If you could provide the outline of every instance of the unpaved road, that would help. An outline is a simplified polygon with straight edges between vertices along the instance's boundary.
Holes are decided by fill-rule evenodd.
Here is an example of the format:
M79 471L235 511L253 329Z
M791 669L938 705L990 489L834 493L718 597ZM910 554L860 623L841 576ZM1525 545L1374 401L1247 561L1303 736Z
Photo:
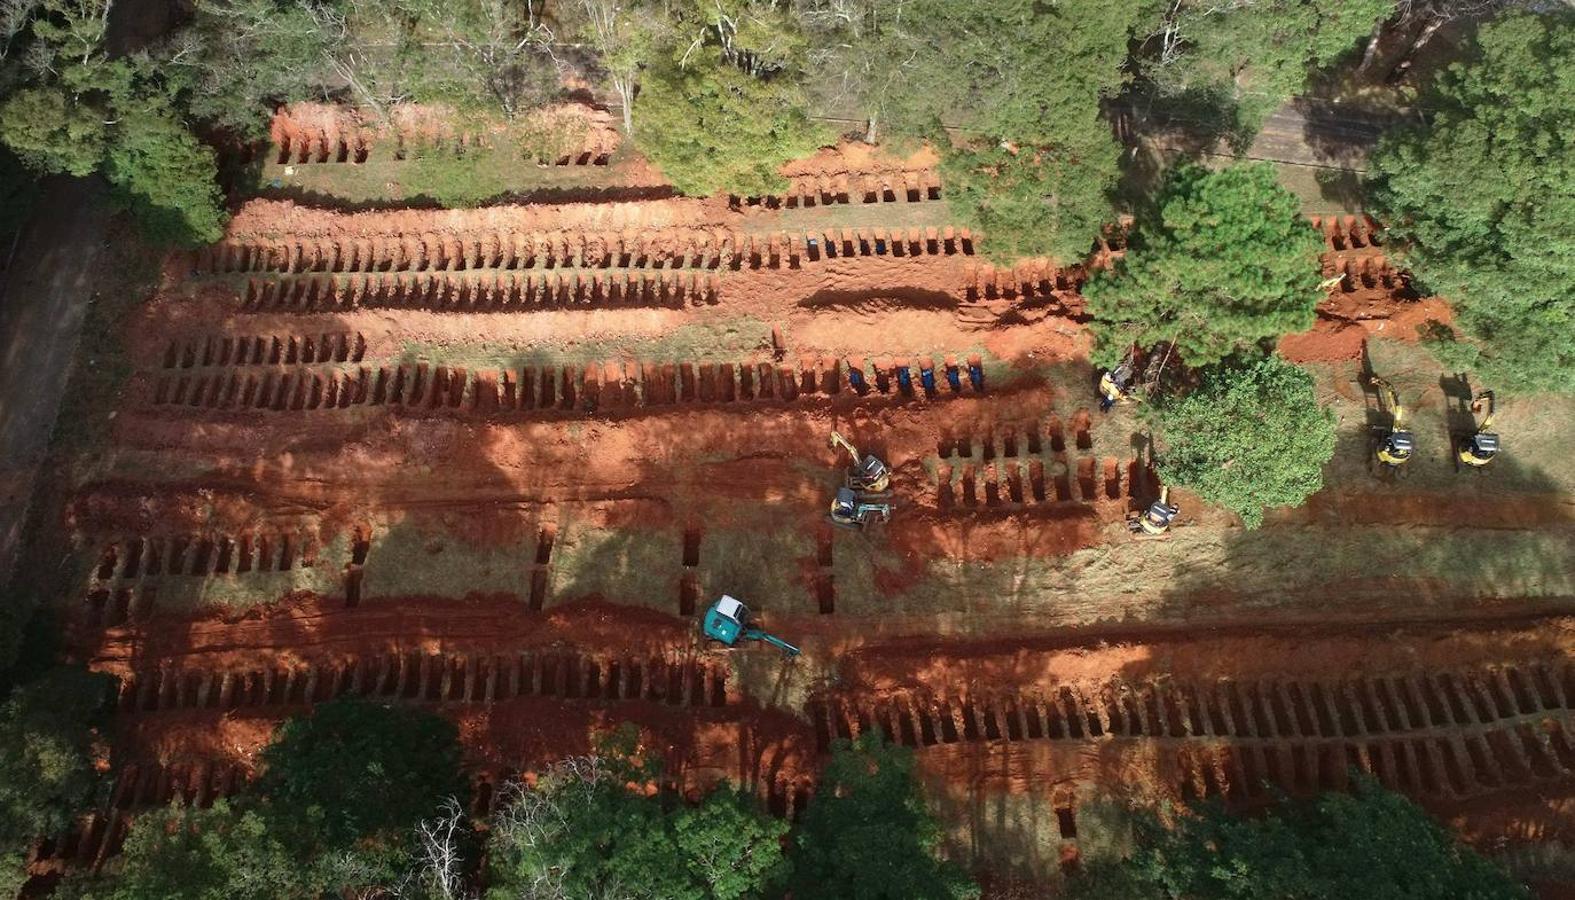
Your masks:
M7 278L0 304L0 585L9 581L15 563L38 469L44 461L74 357L83 320L96 292L93 278L99 254L104 251L108 218L97 198L100 189L93 181L61 178L46 185L36 218L28 227Z

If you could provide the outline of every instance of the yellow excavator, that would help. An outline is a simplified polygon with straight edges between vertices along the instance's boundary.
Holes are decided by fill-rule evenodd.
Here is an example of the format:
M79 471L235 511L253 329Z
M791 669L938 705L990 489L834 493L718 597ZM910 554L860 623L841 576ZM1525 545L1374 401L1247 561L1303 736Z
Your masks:
M828 521L839 527L861 530L869 526L889 522L894 506L889 500L891 476L890 468L875 455L862 455L853 444L838 432L833 431L830 440L831 448L845 450L854 462L846 471L844 486L837 490L829 508Z
M1492 391L1485 391L1478 394L1471 404L1470 408L1473 414L1480 413L1485 407L1487 414L1480 422L1473 433L1461 439L1457 447L1458 460L1466 465L1478 468L1484 467L1494 459L1500 450L1499 435L1490 431L1495 413L1494 395Z
M1100 408L1102 412L1107 412L1116 405L1133 399L1131 392L1133 376L1130 364L1124 363L1115 370L1104 370L1101 374L1098 387L1100 398Z
M1376 453L1377 458L1382 464L1396 470L1410 460L1414 450L1414 439L1412 433L1404 429L1404 410L1393 387L1385 380L1373 375L1369 381L1379 394L1381 404L1387 408L1392 418L1391 424L1379 444Z
M1167 534L1174 519L1179 514L1179 507L1168 502L1169 487L1167 486L1161 489L1160 497L1141 514L1130 514L1127 522L1129 530L1132 534L1147 537L1159 537Z
M834 449L840 448L846 451L852 460L852 465L848 468L846 476L846 487L860 493L885 493L890 487L890 469L884 462L874 455L861 455L856 446L838 432L832 431L829 445Z

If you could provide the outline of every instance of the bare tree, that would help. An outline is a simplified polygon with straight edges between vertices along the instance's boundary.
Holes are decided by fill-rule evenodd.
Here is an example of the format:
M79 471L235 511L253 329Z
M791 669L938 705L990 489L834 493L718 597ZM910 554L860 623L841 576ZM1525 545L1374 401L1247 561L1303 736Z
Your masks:
M30 26L35 16L43 5L43 0L0 0L0 62L4 61L10 53L12 43Z
M538 852L539 861L521 892L521 900L571 900L564 883L569 869L568 861L556 856L552 850L567 824L569 810L612 774L598 756L570 757L553 765L539 776L534 787L512 782L501 790L491 822L492 840L504 846L511 845ZM628 894L616 884L603 885L601 896L585 900L614 900Z
M464 861L460 846L460 835L469 828L469 822L456 798L450 797L445 803L441 814L436 818L422 822L418 827L418 856L425 873L425 880L433 891L446 900L461 900L465 895L463 880Z
M1535 0L1398 0L1395 14L1386 21L1378 23L1368 41L1358 72L1368 71L1379 57L1385 33L1410 34L1409 43L1390 70L1404 71L1419 53L1445 25L1458 21L1491 17L1508 9L1545 7L1557 4L1575 7L1575 0L1554 0L1550 3L1539 3Z
M573 8L584 17L579 30L583 38L597 54L608 83L618 97L622 109L623 127L626 134L632 133L632 110L641 67L647 63L667 28L668 16L656 4L637 0L576 0Z
M888 93L911 89L904 76L919 53L918 43L904 36L906 0L801 0L796 10L800 21L811 38L807 68L820 74L812 84L821 92L828 108L835 109L853 103L865 117L865 141L875 143Z
M13 23L7 13L6 28L24 29L31 24L34 41L28 46L23 63L39 76L59 76L62 68L74 67L87 71L105 60L104 41L113 0L41 0L30 8L25 2L18 4L15 14L20 17Z
M413 898L441 898L445 900L472 900L479 895L467 889L464 878L467 861L464 855L463 838L473 827L457 798L450 797L443 804L438 815L423 821L416 828L415 867L397 883L388 887L374 888L366 894L366 900L376 897Z
M526 109L538 106L557 88L558 63L552 52L554 37L552 31L540 18L537 0L527 0L522 9L508 0L480 0L478 9L481 17L480 28L461 27L454 16L443 19L443 30L459 52L455 63L484 86L508 117L512 118Z

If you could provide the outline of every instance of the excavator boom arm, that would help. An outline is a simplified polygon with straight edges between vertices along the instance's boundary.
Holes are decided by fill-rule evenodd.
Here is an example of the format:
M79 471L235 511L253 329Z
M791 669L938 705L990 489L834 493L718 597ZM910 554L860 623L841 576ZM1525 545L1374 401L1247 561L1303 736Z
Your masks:
M773 635L758 629L751 628L745 632L744 637L748 639L758 640L778 648L789 656L798 656L801 652L799 648Z
M845 450L850 456L855 466L860 463L861 457L856 447L838 432L832 431L830 439L830 443L833 448L839 447Z
M1404 410L1394 389L1388 382L1375 376L1372 380L1372 384L1380 393L1384 402L1388 407L1392 415L1393 421L1391 428L1394 432L1403 430L1404 420Z
M1487 415L1478 426L1477 433L1490 432L1495 413L1495 397L1493 391L1484 391L1477 396L1472 404L1473 412L1485 404L1487 411Z

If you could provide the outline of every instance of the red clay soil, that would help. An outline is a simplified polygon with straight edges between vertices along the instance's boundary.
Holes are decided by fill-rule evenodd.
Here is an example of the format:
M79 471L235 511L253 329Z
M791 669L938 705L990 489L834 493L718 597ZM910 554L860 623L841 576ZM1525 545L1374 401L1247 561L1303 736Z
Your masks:
M602 602L582 601L554 607L539 615L522 616L519 598L475 595L461 599L413 597L351 609L339 598L323 598L305 594L236 614L171 617L104 630L87 652L95 669L120 675L161 662L208 669L239 668L253 661L262 648L283 664L327 664L348 658L389 652L462 650L469 653L514 652L569 644L586 653L662 654L692 644L693 622L651 610Z
M1452 312L1441 298L1420 298L1412 288L1409 274L1393 264L1385 254L1382 230L1369 219L1347 216L1313 219L1314 225L1324 233L1326 245L1322 271L1326 279L1336 279L1318 310L1318 320L1310 331L1282 338L1278 347L1283 356L1297 362L1336 361L1360 358L1363 342L1371 336L1411 342L1421 338L1420 328L1432 320L1444 324L1452 323Z
M621 722L635 722L679 786L697 790L726 777L754 787L776 805L811 787L814 760L830 739L878 727L917 750L921 773L959 800L982 793L1030 794L1074 811L1087 784L1120 785L1135 796L1183 801L1214 795L1248 808L1271 800L1260 779L1292 795L1345 784L1347 765L1365 770L1459 825L1466 837L1496 845L1570 838L1567 790L1549 794L1545 781L1575 768L1575 669L1568 664L1575 621L1554 618L1526 627L1248 637L1046 647L1018 642L902 642L871 646L844 656L829 690L810 699L807 721L730 690L725 706L674 706L672 701L596 701L533 696L491 700L478 695L432 707L458 722L474 769L485 783L511 778L589 749L592 734ZM305 706L285 704L232 710L169 708L120 716L115 765L237 767L250 772L275 723ZM631 641L659 642L665 624L656 616L645 629L616 628L631 612L585 605L534 631L508 619L496 633L470 632L441 642L448 652L564 646L557 638L580 638L573 649L631 653ZM267 619L228 626L225 640L251 646L297 646L315 664L353 645L375 648L421 635L425 623L482 622L490 604L480 601L405 610L412 627L349 635L350 614L325 609L306 640L269 629ZM180 659L178 669L272 666L292 658L287 650L233 653L212 647ZM222 629L210 623L199 628L214 638Z
M458 145L495 144L502 129L456 130L453 112L441 107L399 103L388 110L385 120L377 121L355 109L337 105L300 102L281 108L270 121L270 138L275 158L283 164L364 163L375 153L378 159L393 159L394 147L409 142L448 140ZM557 132L582 135L578 146L568 155L604 158L617 150L622 137L609 113L579 104L562 104L530 113L527 124L540 133Z
M178 260L127 336L133 376L109 429L119 474L83 487L61 522L86 555L174 535L220 535L231 550L270 528L304 536L289 552L332 582L359 564L324 553L404 525L480 550L522 547L567 508L581 527L678 533L690 525L758 530L760 508L803 526L811 548L842 462L825 445L833 428L889 461L904 508L884 540L897 565L879 570L876 587L896 593L930 561L1058 557L1107 539L1158 490L1125 434L1110 437L1091 413L1083 266L988 266L927 190L934 158L886 159L849 144L788 167L797 194L760 204L716 199L345 214L262 200L238 210L223 245ZM384 597L350 608L345 595L293 594L237 614L168 615L72 631L72 647L95 668L123 677L116 765L221 761L249 771L277 721L376 672L401 674L360 691L427 703L459 723L475 771L496 780L587 750L594 730L633 720L683 787L741 778L783 807L807 785L815 757L832 737L883 724L918 748L923 769L957 788L1066 794L1087 781L1148 787L1165 796L1218 793L1250 806L1264 775L1294 793L1312 782L1295 764L1343 770L1344 754L1428 802L1479 803L1477 785L1438 786L1468 763L1509 790L1527 783L1514 754L1563 774L1565 729L1575 682L1550 681L1573 640L1565 620L1526 630L1246 637L1063 646L1019 632L979 644L893 638L874 617L802 615L805 635L836 649L834 688L812 693L804 681L829 673L782 669L775 696L750 696L742 685L761 684L762 657L700 651L692 619L593 599L530 609L514 594ZM1470 684L1536 696L1480 695L1517 709L1450 724L1440 716L1385 730L1331 725L1325 742L1242 708L1207 734L1156 726L1103 693L1163 681L1228 692L1221 684L1315 683L1338 702L1348 684L1466 672ZM1416 324L1449 315L1441 300L1419 301L1382 256L1382 236L1368 222L1326 221L1326 274L1339 276L1312 332L1281 344L1296 359L1348 359L1368 336L1413 338ZM1328 495L1294 514L1304 522L1429 518L1432 498L1363 514L1363 497ZM1568 521L1567 503L1529 496L1470 504L1485 526ZM275 121L276 140L335 142L361 126L300 105ZM1029 705L1064 688L1085 692L1059 734ZM587 667L545 691L522 666L562 657ZM823 220L803 200L847 183L877 195L836 200ZM840 223L888 210L898 226L878 229ZM827 573L830 556L799 560L806 583ZM1434 751L1458 768L1391 760ZM982 393L966 382L970 357L988 373ZM1124 252L1112 234L1093 263ZM652 666L630 691L631 661ZM939 380L932 397L919 384L925 368ZM849 370L862 372L870 389L855 393ZM896 382L898 366L915 377L908 393ZM164 480L138 480L139 460Z

